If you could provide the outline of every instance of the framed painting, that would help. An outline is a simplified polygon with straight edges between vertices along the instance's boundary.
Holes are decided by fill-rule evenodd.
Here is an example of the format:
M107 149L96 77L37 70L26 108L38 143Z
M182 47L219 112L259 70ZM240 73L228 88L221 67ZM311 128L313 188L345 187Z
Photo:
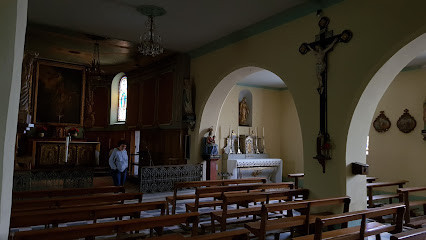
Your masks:
M45 60L39 60L37 63L36 73L35 94L34 119L35 123L42 123L54 125L83 125L85 85L85 70L84 66L75 65Z

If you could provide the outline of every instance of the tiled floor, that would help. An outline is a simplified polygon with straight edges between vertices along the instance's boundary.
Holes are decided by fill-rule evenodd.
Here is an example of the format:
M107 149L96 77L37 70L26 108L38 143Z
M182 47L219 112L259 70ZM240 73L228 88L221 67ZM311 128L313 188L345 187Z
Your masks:
M143 202L161 201L165 200L165 196L170 196L174 193L170 192L163 192L161 193L148 193L144 194L143 198ZM181 233L186 235L190 235L190 231L186 231L180 226L175 226L173 227L169 227L164 230L164 234L171 233ZM126 183L126 192L138 192L138 186L130 181ZM99 178L94 181L95 185L108 185L112 180L107 177L103 178ZM177 213L185 213L185 203L192 201L190 199L185 201L179 201L177 205ZM147 211L141 214L142 217L151 217L160 215L160 212L157 210L153 210ZM11 232L23 231L39 229L43 229L45 226L32 226L34 227L27 228L11 229ZM87 224L93 223L90 221L80 221L82 222L77 222L62 224L58 225L61 227L70 226L76 225ZM289 233L280 233L280 239L289 239ZM186 190L178 192L181 194L189 194L194 193L194 190ZM243 226L230 225L227 229L235 229L242 228ZM208 216L200 218L200 223L205 222L209 222ZM389 234L382 234L382 240L389 240ZM108 219L102 219L98 222L103 222L114 221L113 217ZM267 236L267 239L274 239L273 234ZM207 209L202 209L201 212L210 211ZM367 238L372 240L376 238L374 236ZM149 231L145 231L141 233L149 234ZM129 218L124 218L125 220Z

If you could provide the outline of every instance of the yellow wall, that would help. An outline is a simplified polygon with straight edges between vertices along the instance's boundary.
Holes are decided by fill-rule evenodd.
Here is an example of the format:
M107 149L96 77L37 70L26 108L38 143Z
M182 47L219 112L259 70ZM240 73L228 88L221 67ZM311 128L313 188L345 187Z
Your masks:
M312 198L348 195L352 197L351 209L361 209L366 207L365 176L352 176L349 165L353 162L366 162L366 157L361 151L368 133L368 126L382 93L390 82L390 78L378 77L374 86L382 87L376 91L377 99L371 94L373 101L366 103L369 120L363 121L365 125L359 138L354 140L359 151L346 155L348 134L354 112L360 100L364 99L363 93L370 81L388 61L392 60L394 70L399 72L410 60L400 56L401 62L391 58L402 48L421 35L426 32L426 23L423 18L426 1L420 0L407 1L367 0L347 0L323 10L331 20L329 28L337 33L349 28L354 34L353 39L347 44L339 43L329 57L328 80L328 108L329 132L334 143L333 159L327 162L326 174L322 173L320 165L312 158L315 154L315 145L319 124L319 98L316 91L317 83L315 76L315 59L312 53L303 56L297 51L301 43L312 41L318 32L317 15L313 13L288 23L191 60L191 74L195 80L197 94L196 101L197 125L193 134L191 162L200 162L200 134L207 128L218 123L217 117L209 117L203 121L204 107L215 88L226 76L241 68L251 66L263 68L273 72L285 81L292 93L299 117L302 131L305 179L303 184L310 189ZM221 104L224 98L219 96L208 105ZM426 46L416 45L416 48L426 50Z
M229 134L229 126L237 133L238 119L238 101L239 93L243 90L249 90L252 94L253 99L252 114L253 114L252 123L252 127L258 127L258 133L261 138L263 126L265 129L265 140L266 150L271 158L280 158L284 160L283 169L283 178L289 173L303 172L303 153L301 131L298 117L295 105L290 93L288 90L275 90L260 88L239 86L235 85L230 91L222 107L219 118L218 139L220 139L220 148L225 147L225 139ZM240 127L240 134L249 134L249 128L247 127ZM219 163L219 171L221 171L221 163Z
M369 175L378 177L382 181L408 180L410 182L405 186L426 186L426 179L425 175L426 165L426 143L423 139L421 132L423 128L423 103L426 98L426 69L420 69L411 71L401 72L391 84L382 98L378 106L374 117L372 121L378 116L380 111L385 111L385 115L391 120L391 127L387 132L379 133L371 126L370 131L370 137L369 154L367 157L367 162L370 166L370 170ZM404 109L408 109L410 114L416 119L417 125L413 131L407 134L400 131L397 127L397 121L403 113Z

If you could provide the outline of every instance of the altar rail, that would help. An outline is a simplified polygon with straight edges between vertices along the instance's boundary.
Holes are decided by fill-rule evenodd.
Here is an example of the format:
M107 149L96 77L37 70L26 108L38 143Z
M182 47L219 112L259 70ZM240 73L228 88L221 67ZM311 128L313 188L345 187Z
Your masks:
M15 171L13 181L13 191L22 191L45 190L53 189L72 188L85 188L93 186L94 169L88 168L66 168L62 169L42 169L23 171Z
M141 167L139 173L140 187L140 191L145 193L150 192L156 192L173 191L174 183L178 182L195 181L199 181L202 179L203 169L202 164L192 165L188 164L186 165L167 165L163 166Z

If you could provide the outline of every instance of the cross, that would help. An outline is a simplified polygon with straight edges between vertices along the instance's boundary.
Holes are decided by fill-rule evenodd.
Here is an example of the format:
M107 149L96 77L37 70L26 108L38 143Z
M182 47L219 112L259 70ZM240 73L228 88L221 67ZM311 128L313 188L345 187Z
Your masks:
M320 96L320 130L317 138L316 149L317 154L313 159L317 159L323 168L323 172L325 173L325 161L331 159L330 149L331 151L331 144L330 137L328 133L327 103L327 73L328 53L332 51L335 45L340 42L346 43L350 41L352 37L352 32L349 30L344 30L341 34L333 35L333 30L329 31L328 27L330 20L328 17L322 17L318 23L320 31L315 37L315 41L310 43L302 43L299 48L299 52L304 55L310 51L313 51L316 59L316 75L318 82L317 90Z

